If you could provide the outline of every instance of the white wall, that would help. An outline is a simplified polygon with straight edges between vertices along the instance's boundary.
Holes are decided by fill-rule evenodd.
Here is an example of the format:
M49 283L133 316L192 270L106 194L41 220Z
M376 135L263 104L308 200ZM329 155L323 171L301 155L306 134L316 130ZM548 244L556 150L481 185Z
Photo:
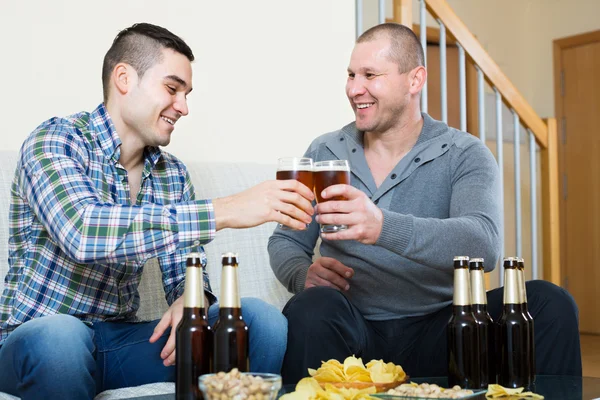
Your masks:
M189 97L190 115L179 122L168 150L184 159L201 158L205 160L238 160L274 163L278 156L302 154L313 138L322 133L339 128L354 118L344 94L347 63L354 43L354 2L343 0L307 0L300 2L269 0L243 1L182 0L170 3L156 0L108 0L97 2L71 0L35 1L0 0L0 35L2 39L0 117L2 122L0 150L18 149L28 133L45 119L92 109L102 101L101 68L103 57L119 30L136 22L149 22L161 25L185 39L195 53L193 92Z

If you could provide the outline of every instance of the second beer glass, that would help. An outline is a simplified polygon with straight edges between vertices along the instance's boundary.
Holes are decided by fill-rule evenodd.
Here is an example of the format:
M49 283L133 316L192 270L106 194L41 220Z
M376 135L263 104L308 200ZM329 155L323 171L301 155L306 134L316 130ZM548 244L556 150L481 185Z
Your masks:
M311 158L301 157L286 157L278 159L278 163L276 177L277 180L288 180L293 179L298 181L306 186L312 191L314 187L313 172L313 161ZM285 230L292 229L279 223L280 228Z
M330 160L326 161L319 161L314 163L314 187L317 203L321 203L325 200L320 196L323 190L330 186L340 184L350 184L350 167L347 160ZM349 228L345 225L321 224L321 232L326 233L332 233ZM347 200L340 196L336 196L327 200Z

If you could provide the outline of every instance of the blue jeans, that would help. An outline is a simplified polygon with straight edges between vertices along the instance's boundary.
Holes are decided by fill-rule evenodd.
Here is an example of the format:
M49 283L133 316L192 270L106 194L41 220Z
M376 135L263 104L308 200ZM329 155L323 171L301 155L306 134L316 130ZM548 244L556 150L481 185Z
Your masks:
M59 314L32 320L20 326L12 332L0 348L0 391L27 399L49 398L54 399L93 399L96 394L106 390L158 382L173 382L175 378L175 366L164 367L160 354L169 337L170 329L154 344L148 341L158 321L138 323L108 322L94 323L91 328L73 316ZM254 298L242 298L242 314L250 330L250 367L253 372L280 372L286 348L287 330L287 320L274 306ZM218 304L209 308L209 324L214 324L218 316Z

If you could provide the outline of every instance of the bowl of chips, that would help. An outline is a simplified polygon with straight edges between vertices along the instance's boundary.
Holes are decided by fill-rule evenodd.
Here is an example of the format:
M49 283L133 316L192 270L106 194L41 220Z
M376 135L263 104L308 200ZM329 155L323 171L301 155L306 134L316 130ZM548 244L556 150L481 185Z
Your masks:
M385 363L381 360L372 360L365 365L361 359L354 356L350 356L345 359L343 363L333 359L323 362L321 366L316 370L312 369L308 369L309 375L317 381L322 388L328 385L340 388L346 388L363 389L375 386L376 392L382 392L395 387L407 381L408 377L402 367L391 362Z
M296 386L295 391L282 395L279 400L366 400L377 400L370 395L376 394L376 388L372 386L365 388L353 388L337 387L329 383L324 384L323 386L312 377L308 377L300 380Z

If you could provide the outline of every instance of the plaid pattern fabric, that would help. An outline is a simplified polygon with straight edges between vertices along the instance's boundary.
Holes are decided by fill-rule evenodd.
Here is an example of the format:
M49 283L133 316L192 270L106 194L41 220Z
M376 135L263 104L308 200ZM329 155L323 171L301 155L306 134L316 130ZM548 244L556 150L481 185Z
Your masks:
M28 138L23 145L12 186L9 216L9 269L5 279L5 288L0 301L0 345L18 325L34 318L60 313L73 315L86 322L114 320L135 321L139 303L138 286L144 264L148 259L158 257L167 303L172 304L184 290L185 258L190 247L210 242L215 236L215 223L211 200L195 200L194 188L185 165L175 157L157 148L146 148L140 191L135 204L131 204L126 170L119 164L121 141L103 104L90 113L84 112L64 118L53 118L41 124ZM204 285L210 302L215 302L206 273Z

